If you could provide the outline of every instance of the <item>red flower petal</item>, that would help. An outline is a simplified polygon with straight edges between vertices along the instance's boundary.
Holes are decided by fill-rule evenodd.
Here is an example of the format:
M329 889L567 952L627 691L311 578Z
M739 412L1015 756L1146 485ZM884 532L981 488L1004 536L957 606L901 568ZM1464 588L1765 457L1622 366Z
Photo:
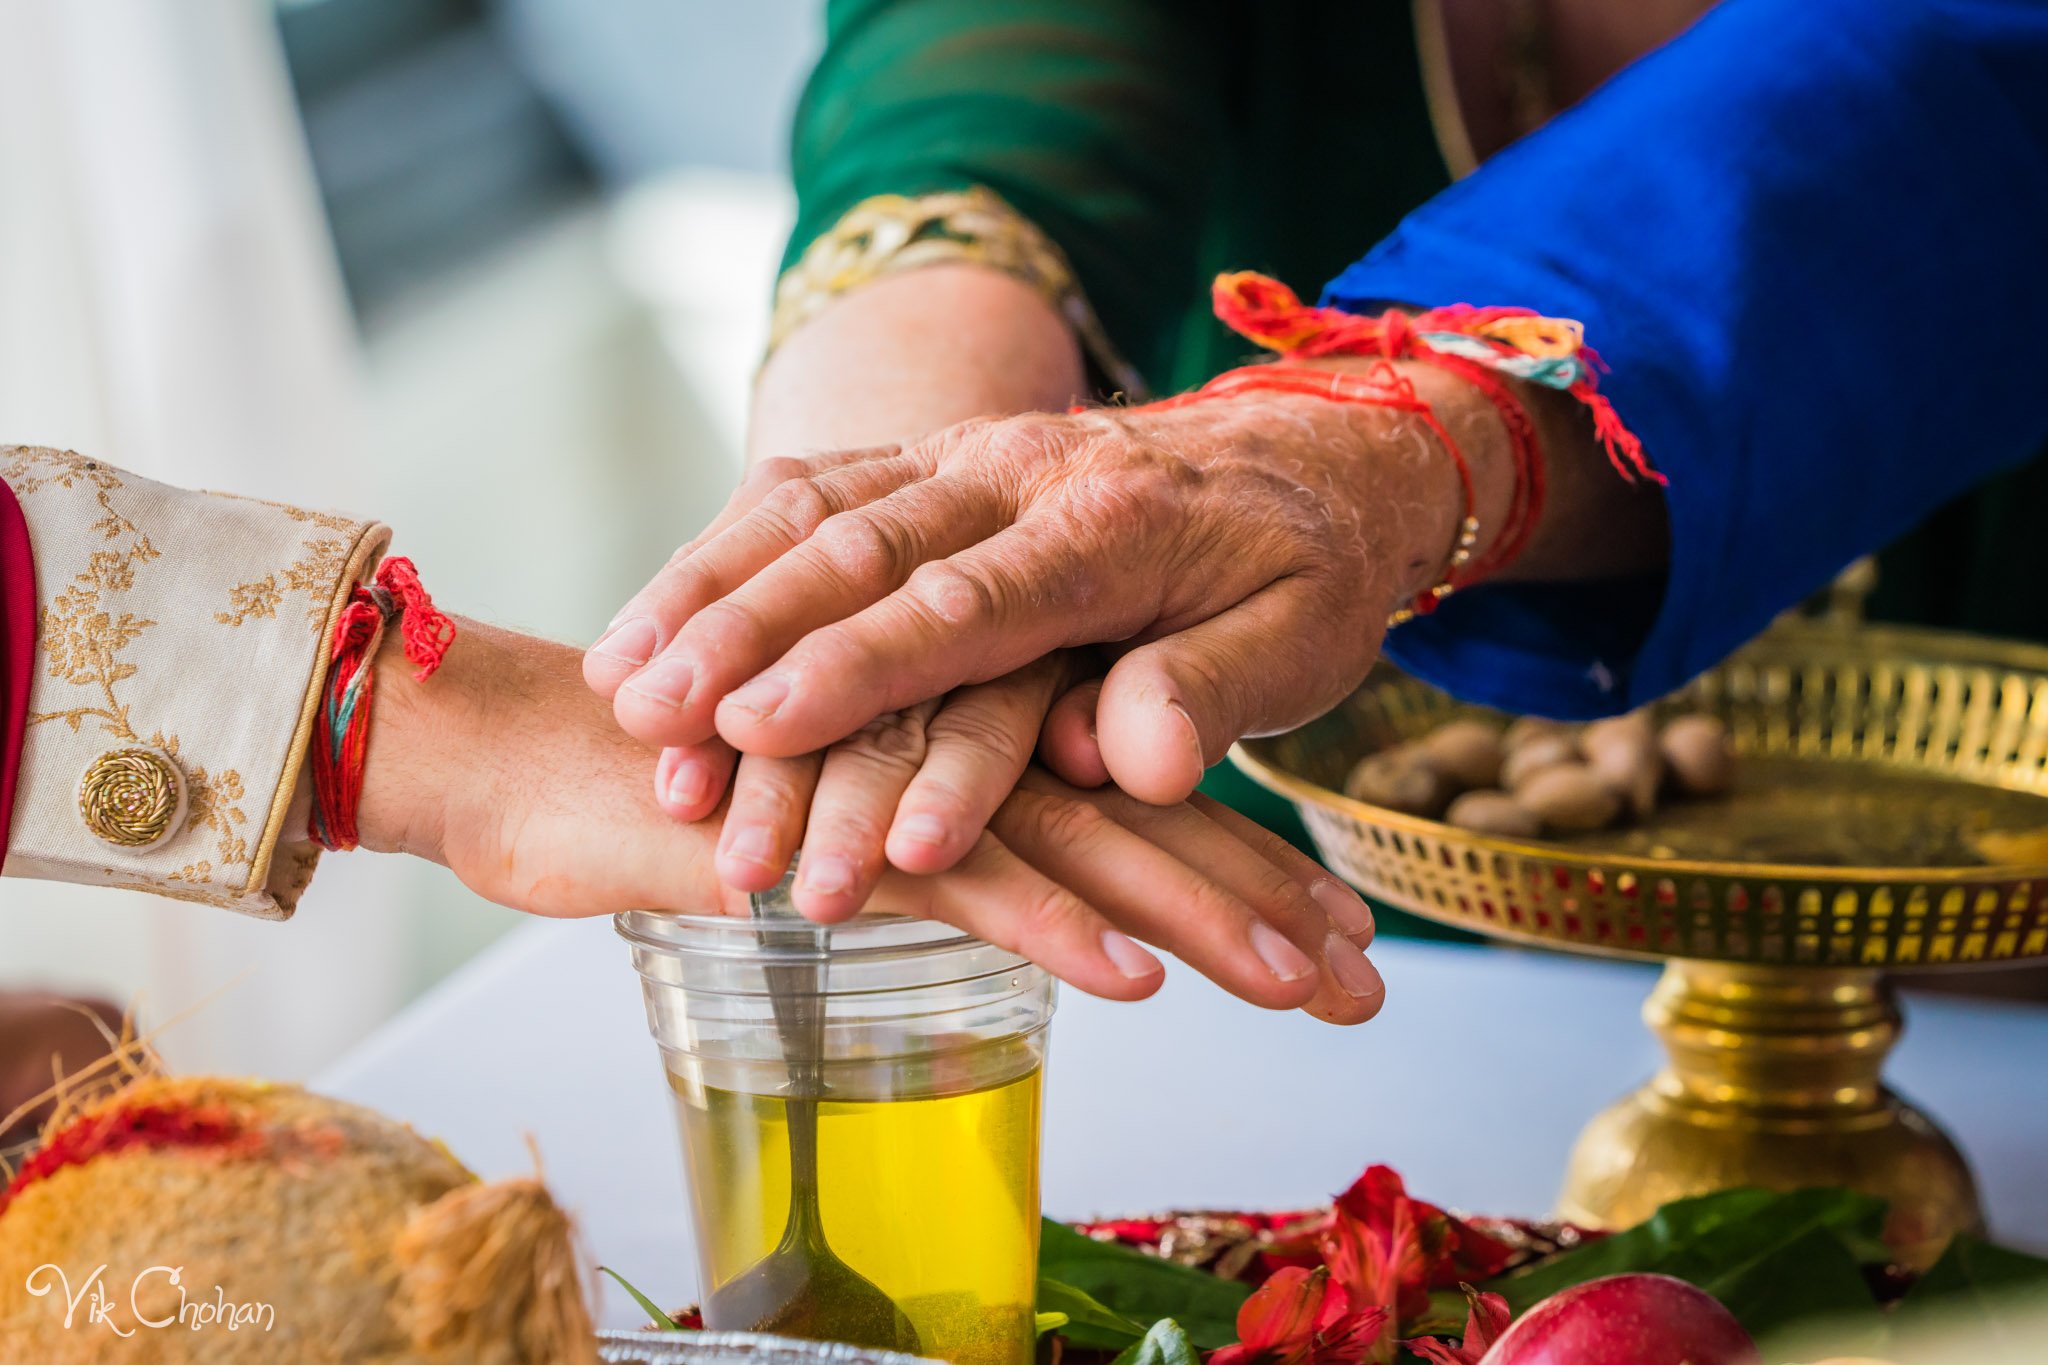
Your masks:
M1289 1268L1276 1273L1241 1306L1236 1322L1241 1345L1257 1351L1308 1344L1325 1312L1332 1286L1327 1271ZM1344 1304L1339 1292L1338 1315L1342 1313Z

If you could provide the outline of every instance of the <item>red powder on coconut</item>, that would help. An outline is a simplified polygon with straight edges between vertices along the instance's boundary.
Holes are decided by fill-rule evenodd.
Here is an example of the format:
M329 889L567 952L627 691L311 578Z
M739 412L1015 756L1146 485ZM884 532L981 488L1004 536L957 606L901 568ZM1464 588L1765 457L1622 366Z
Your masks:
M56 1132L26 1161L0 1196L0 1216L27 1187L65 1168L82 1165L98 1156L129 1150L205 1149L227 1155L253 1155L267 1146L264 1132L245 1125L226 1104L174 1105L151 1103L121 1107L118 1103L103 1111L79 1118Z

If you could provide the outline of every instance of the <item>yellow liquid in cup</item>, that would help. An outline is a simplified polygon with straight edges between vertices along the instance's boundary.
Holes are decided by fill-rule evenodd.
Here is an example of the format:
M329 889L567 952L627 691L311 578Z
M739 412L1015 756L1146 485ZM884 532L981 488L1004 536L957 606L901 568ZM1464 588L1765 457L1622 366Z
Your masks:
M836 1255L890 1296L916 1327L924 1355L964 1365L1023 1365L1032 1358L1039 1199L1037 1180L1042 1071L1036 1068L992 1086L930 1097L824 1100L817 1106L820 1203L826 1238ZM700 1085L672 1073L697 1219L697 1240L706 1286L718 1287L748 1270L779 1244L788 1214L789 1162L783 1100Z

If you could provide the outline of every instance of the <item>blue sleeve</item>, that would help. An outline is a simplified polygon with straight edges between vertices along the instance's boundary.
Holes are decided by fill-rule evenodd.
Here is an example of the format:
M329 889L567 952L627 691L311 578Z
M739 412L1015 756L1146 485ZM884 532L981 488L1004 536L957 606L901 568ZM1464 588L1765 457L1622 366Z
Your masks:
M2048 428L2048 5L2038 0L1726 0L1685 35L1627 69L1592 97L1422 207L1325 290L1332 306L1514 304L1580 320L1610 369L1601 386L1667 478L1672 556L1661 584L1477 587L1391 634L1387 652L1404 666L1474 701L1563 716L1599 715L1656 698L1710 666L1855 557L1880 547L1957 493L2038 451Z

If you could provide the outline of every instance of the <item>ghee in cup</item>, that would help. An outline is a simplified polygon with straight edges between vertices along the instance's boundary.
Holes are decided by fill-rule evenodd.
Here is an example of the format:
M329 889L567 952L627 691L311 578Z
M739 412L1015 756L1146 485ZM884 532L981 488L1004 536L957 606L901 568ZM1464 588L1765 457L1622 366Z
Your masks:
M915 1327L920 1354L965 1365L1025 1365L1032 1357L1039 1200L1038 1165L1044 1048L1055 996L1051 978L1031 963L943 924L871 913L828 929L781 917L771 933L749 918L635 913L617 917L642 978L649 1018L675 1099L693 1209L703 1303L713 1311L721 1288L760 1264L782 1241L791 1213L789 1116L793 1083L769 985L788 991L790 954L802 950L821 965L811 979L823 1026L814 1078L818 1207L831 1253L887 1295ZM744 1331L758 1324L707 1318L707 1327Z

